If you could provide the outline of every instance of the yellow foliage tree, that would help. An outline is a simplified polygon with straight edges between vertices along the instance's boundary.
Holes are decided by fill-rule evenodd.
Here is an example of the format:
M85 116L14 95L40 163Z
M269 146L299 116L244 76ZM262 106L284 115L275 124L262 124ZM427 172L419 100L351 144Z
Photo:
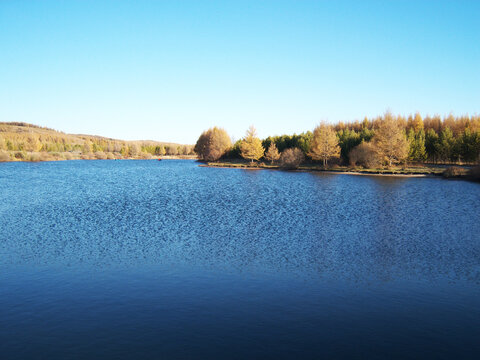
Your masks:
M258 160L264 155L264 149L261 141L257 136L255 127L252 125L247 131L246 136L242 142L240 146L241 156L246 159L250 159L251 161Z
M409 144L406 137L404 129L393 117L390 113L386 113L382 121L380 122L378 127L375 131L375 135L373 139L373 143L378 153L389 165L395 164L403 162L407 159L409 150Z
M323 166L325 167L327 163L330 158L335 158L339 157L340 153L340 148L338 138L335 132L332 127L324 123L322 123L315 128L313 133L313 137L308 155L315 160L323 160Z
M277 148L275 142L272 141L266 153L265 154L265 158L270 161L273 165L273 162L278 160L280 157L280 153L279 153Z
M424 130L424 125L423 120L420 114L417 112L413 120L413 128L415 133L417 133L421 130Z

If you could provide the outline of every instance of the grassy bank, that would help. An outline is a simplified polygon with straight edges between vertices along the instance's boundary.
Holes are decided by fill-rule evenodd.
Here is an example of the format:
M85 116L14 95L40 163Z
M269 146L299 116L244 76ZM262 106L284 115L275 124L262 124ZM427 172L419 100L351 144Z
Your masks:
M405 166L389 168L375 168L369 169L347 166L340 166L336 165L324 168L319 164L301 164L296 171L315 171L356 174L377 175L392 175L415 176L441 176L444 172L446 168L426 166ZM264 163L254 163L238 160L224 160L226 161L208 162L199 166L232 168L247 169L282 169L279 165Z

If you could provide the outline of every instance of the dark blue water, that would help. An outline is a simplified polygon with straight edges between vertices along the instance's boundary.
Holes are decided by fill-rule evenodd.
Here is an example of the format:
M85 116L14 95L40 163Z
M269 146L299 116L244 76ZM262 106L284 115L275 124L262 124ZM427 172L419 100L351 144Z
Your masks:
M204 168L191 161L84 161L0 164L0 359L161 358L476 358L480 352L480 184L431 178L401 178Z

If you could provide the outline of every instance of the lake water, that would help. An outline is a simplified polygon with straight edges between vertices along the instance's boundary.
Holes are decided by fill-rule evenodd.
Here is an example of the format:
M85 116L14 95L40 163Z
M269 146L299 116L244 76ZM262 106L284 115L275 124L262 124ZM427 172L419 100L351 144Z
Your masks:
M205 168L192 161L164 161L84 161L0 164L0 354L1 359L160 358L382 358L478 358L480 351L480 184L431 178L402 178Z

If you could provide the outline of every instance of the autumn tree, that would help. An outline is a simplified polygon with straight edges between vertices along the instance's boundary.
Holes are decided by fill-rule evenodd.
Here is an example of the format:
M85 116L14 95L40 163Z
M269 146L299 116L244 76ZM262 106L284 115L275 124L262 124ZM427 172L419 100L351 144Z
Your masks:
M226 153L231 147L231 142L230 138L225 130L220 128L214 127L202 133L196 143L194 150L200 159L207 161L216 161Z
M241 156L246 159L250 159L252 162L260 159L264 154L264 149L261 141L256 134L256 130L252 124L247 131L245 138L241 141L240 148Z
M88 140L86 140L83 145L82 149L82 153L84 154L88 154L92 152L92 143Z
M155 155L164 156L166 153L165 147L162 145L158 146L156 146L155 149Z
M271 142L271 143L266 153L265 154L265 158L270 161L271 161L272 164L280 158L280 153L279 153L277 148L275 142Z
M379 157L374 146L370 143L366 142L362 142L362 143L352 149L349 154L350 165L355 166L361 166L365 168L375 168L381 165L381 162Z
M312 159L317 160L323 160L323 166L325 167L327 163L330 158L339 157L340 153L340 150L338 138L335 132L332 127L322 123L314 129L312 141L310 145L310 150L308 154Z
M140 154L140 148L138 144L134 143L128 147L128 153L130 157L134 157Z
M288 169L295 169L306 159L302 150L298 148L290 148L285 150L281 153L280 159L280 163L281 167Z
M406 137L404 128L399 124L398 124L390 113L386 113L383 119L379 123L378 127L375 132L375 135L373 139L373 143L380 157L387 162L389 166L403 162L408 158L409 145Z

